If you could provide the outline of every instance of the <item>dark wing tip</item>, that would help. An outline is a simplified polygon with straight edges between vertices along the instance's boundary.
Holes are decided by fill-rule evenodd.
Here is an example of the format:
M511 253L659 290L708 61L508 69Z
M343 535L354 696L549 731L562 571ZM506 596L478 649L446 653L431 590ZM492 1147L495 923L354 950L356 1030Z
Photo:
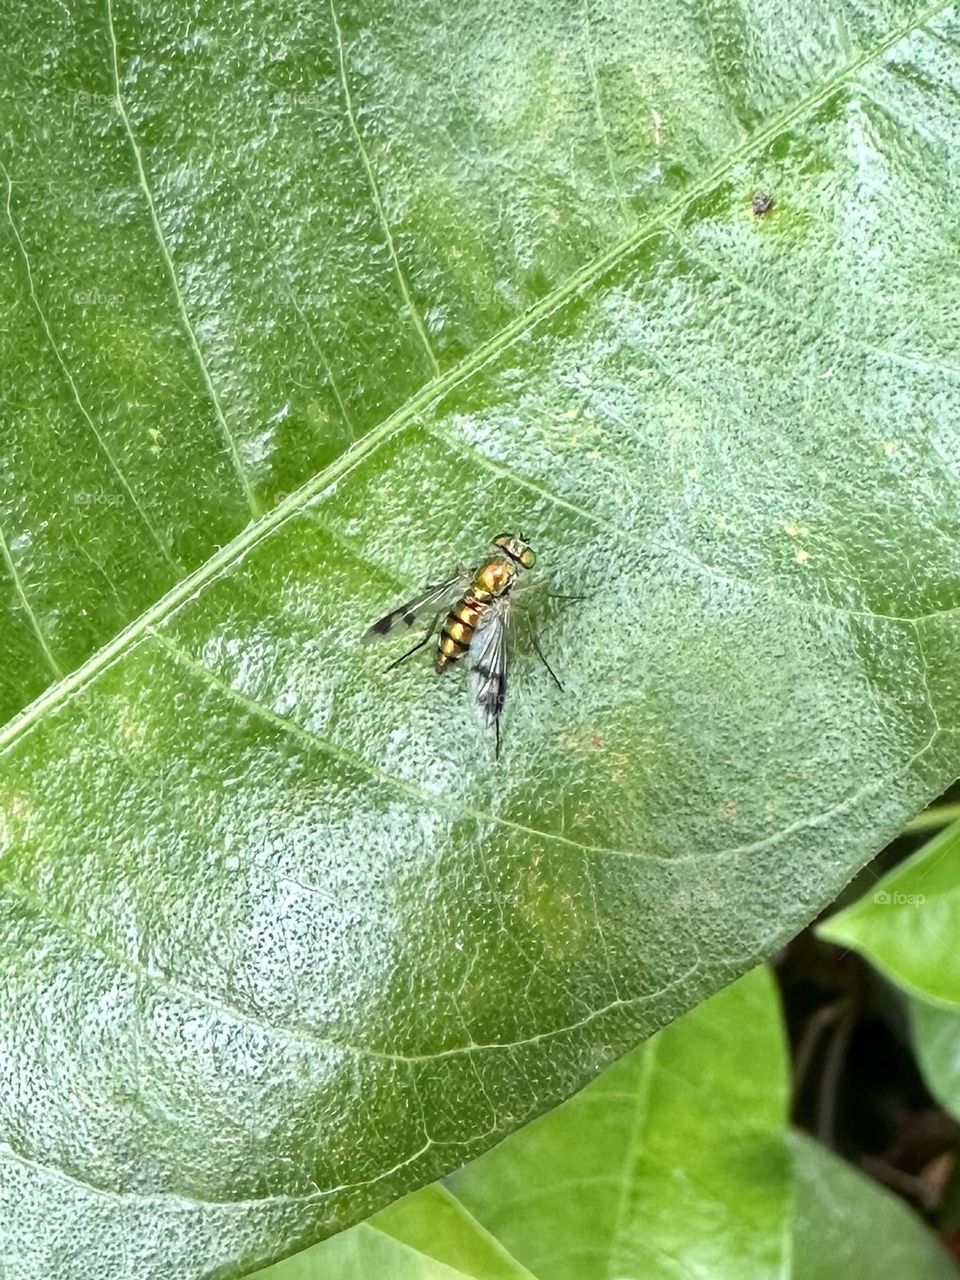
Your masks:
M503 709L506 695L506 675L504 671L497 671L484 666L478 666L472 669L477 686L476 706L485 725L489 726L498 720Z
M363 634L361 638L361 643L369 643L388 634L392 626L395 615L394 613L388 613L371 625Z

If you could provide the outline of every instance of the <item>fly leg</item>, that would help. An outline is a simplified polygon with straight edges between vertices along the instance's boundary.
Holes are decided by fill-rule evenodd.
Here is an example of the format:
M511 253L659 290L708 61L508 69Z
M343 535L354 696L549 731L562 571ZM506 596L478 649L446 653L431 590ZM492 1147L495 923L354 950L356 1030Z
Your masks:
M563 686L556 675L546 658L540 645L538 636L533 626L529 624L529 635L533 646L538 656L550 675L559 690L563 692Z
M440 610L433 618L424 636L413 646L399 657L389 664L384 670L387 671L391 670L399 665L427 644L432 639L436 632L437 626L445 610Z

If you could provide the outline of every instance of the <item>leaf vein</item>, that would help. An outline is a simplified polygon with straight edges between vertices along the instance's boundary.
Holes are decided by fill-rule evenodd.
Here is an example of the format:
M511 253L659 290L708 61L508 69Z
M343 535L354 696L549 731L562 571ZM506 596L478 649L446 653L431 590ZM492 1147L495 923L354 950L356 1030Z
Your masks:
M138 499L105 438L81 399L79 389L54 336L46 314L42 307L36 291L32 268L25 244L12 214L12 198L13 182L5 166L0 161L0 169L6 181L6 214L25 270L30 298L41 324L44 333L70 389L72 397L101 451L164 559L176 573L184 573L184 566L173 558L146 511Z
M300 319L308 338L323 366L328 382L338 406L344 424L352 441L356 439L357 433L355 425L347 408L325 348L318 339L314 329L300 303L294 283L289 271L284 264L280 268L286 278L290 303ZM263 232L260 222L245 190L231 172L230 178L265 253L270 254L267 239Z
M617 854L633 857L644 857L672 864L679 860L657 855L613 850L605 846L586 845L557 833L552 833L528 826L497 814L448 800L415 783L398 777L363 756L337 744L286 716L281 715L249 694L236 688L207 667L198 662L168 638L151 626L146 630L169 654L178 664L254 715L308 746L339 759L371 778L376 778L426 804L446 812L457 818L469 818L479 822L497 825L540 841L561 843L583 854Z
M610 1232L607 1260L608 1264L608 1278L613 1279L617 1254L626 1220L629 1195L636 1164L642 1150L642 1127L646 1120L652 1081L659 1049L659 1041L655 1037L645 1047L642 1059L641 1075L636 1088L636 1099L631 1130L621 1172L619 1196L614 1224Z
M846 66L817 91L807 95L759 131L703 177L651 215L629 235L579 269L527 311L517 317L446 372L422 386L406 402L327 466L257 521L247 527L82 664L52 686L10 720L0 731L0 754L31 729L48 709L72 697L100 672L110 666L141 638L151 623L166 619L186 600L229 570L243 555L362 462L425 409L436 404L590 284L595 282L642 244L651 234L713 187L743 159L762 148L807 111L819 106L845 81L919 27L951 8L951 4L937 4L917 18L904 24ZM914 622L960 609L959 605L915 618Z
M336 43L340 78L350 128L357 145L370 188L374 205L382 228L396 277L408 311L436 376L440 373L439 364L401 266L392 232L387 218L376 177L358 125L349 84L342 33L334 2L330 0L330 8Z
M609 131L605 120L599 83L593 53L591 31L590 0L582 0L582 18L584 55L590 81L596 119L603 145L609 174L619 208L625 223L629 225L632 220L616 170Z
M553 492L538 482L489 457L473 444L458 436L453 436L434 422L430 423L422 422L421 424L427 435L446 445L458 454L466 454L472 457L483 467L498 477L502 477L538 495L553 504L568 511L596 527L616 531L616 526L593 512Z
M62 679L63 673L49 646L38 618L29 600L20 574L11 553L5 535L0 528L0 552L9 573L22 608L35 635L46 662L57 680Z
M116 105L134 156L140 186L146 202L150 219L164 265L172 287L179 315L229 453L239 482L254 520L260 516L261 510L241 458L236 438L228 425L215 387L188 314L184 297L170 251L160 221L156 205L146 172L142 153L123 99L119 63L119 53L113 21L112 0L106 0L107 20L116 93Z
M775 311L791 324L804 327L817 336L837 343L839 347L848 346L918 370L945 374L953 378L960 378L960 367L938 359L920 354L899 352L861 337L831 330L811 319L799 308L787 311L776 292L762 290L737 276L728 265L707 252L700 245L696 245L682 232L678 223L674 222L668 229L686 253L691 257L747 296L755 299L768 311Z
M741 576L708 563L687 548L677 543L665 540L658 540L652 545L672 554L679 560L702 572L706 577L739 587L751 593L803 611L831 613L844 617L865 619L881 622L891 622L916 629L916 625L924 616L901 616L809 599L779 591L761 582L753 582Z

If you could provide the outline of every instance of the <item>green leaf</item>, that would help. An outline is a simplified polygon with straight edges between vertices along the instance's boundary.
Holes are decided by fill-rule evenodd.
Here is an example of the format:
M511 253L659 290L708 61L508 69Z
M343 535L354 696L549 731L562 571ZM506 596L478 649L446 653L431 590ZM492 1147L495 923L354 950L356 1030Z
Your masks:
M2 702L11 711L54 682L0 731L2 924L0 1254L18 1277L200 1275L250 1268L350 1223L465 1161L581 1086L606 1063L755 963L803 924L898 827L957 774L958 510L952 432L960 407L949 299L956 294L954 137L960 124L958 25L950 10L899 3L806 9L599 5L311 8L261 0L238 17L217 6L31 10L4 53L5 238L17 270L4 280L3 356L11 421L0 484L6 654ZM583 602L527 598L566 693L558 695L528 650L516 655L500 766L466 706L462 682L356 645L362 627L425 580L479 554L500 529L522 530L538 548L544 580ZM776 199L763 217L749 207L760 185ZM274 297L293 283L300 311Z
M537 1280L471 1214L468 1207L438 1183L411 1194L368 1220L322 1243L255 1274L259 1280L364 1280L381 1276L401 1280Z
M787 1130L787 1067L777 994L769 973L759 968L611 1067L576 1097L515 1135L448 1181L409 1196L350 1231L263 1272L256 1280L365 1280L372 1276L402 1276L411 1280L606 1280L610 1277L674 1280L677 1275L725 1280L869 1278L895 1280L914 1274L944 1280L958 1273L930 1231L905 1205L809 1139Z
M789 1164L781 1139L786 1120L787 1080L777 998L771 977L762 968L721 993L613 1067L559 1111L544 1118L453 1178L449 1186L477 1219L533 1274L555 1280L581 1280L641 1274L646 1280L666 1280L682 1270L720 1280L780 1275L785 1262L791 1199Z
M960 822L927 843L918 853L879 880L869 893L819 926L818 931L825 939L856 950L910 994L954 1012L960 1012L960 955L956 944L960 931Z
M910 995L911 1025L919 1063L931 1091L947 1109L960 1117L960 960L956 943L960 932L960 823L955 823L878 882L868 894L818 927L822 937L857 950Z
M913 999L910 1003L912 1032L919 1065L930 1091L948 1111L960 1120L960 1010L941 1007L919 999Z
M796 1178L793 1273L797 1280L874 1280L900 1280L904 1277L921 1276L928 1280L956 1280L959 1271L943 1245L901 1199L864 1176L805 1135L796 1132L789 1137Z
M593 1280L612 1276L674 1277L679 1273L734 1280L781 1276L787 1261L792 1194L789 1158L782 1141L787 1105L787 1082L777 997L770 974L759 968L611 1067L574 1098L509 1139L453 1177L447 1187L433 1186L402 1200L359 1227L261 1274L256 1280L356 1280L378 1274L388 1275L413 1254L421 1266L410 1277L475 1276L480 1280ZM488 1260L477 1266L476 1248L486 1249Z

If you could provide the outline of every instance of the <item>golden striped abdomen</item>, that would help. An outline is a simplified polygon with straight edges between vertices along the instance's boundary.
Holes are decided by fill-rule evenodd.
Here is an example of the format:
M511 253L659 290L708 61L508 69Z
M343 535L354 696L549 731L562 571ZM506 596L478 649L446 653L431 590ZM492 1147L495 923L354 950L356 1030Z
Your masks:
M440 634L434 664L436 672L441 672L464 655L468 649L474 633L491 601L510 587L516 572L514 565L497 557L488 561L478 570L466 595L453 606L447 616Z
M440 634L434 666L437 671L441 672L451 663L459 659L467 650L476 628L490 601L479 601L473 594L468 594L455 604L448 614Z

